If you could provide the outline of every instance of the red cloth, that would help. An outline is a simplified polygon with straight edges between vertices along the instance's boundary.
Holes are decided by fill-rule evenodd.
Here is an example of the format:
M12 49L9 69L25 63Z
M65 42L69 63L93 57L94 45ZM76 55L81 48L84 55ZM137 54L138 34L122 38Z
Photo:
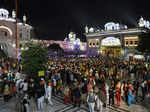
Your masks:
M121 100L121 95L120 88L116 88L116 96L117 102L120 102Z
M42 81L41 80L40 85L44 85L45 83L46 82Z
M16 86L13 87L13 88L14 93L15 92L17 91Z
M90 92L92 88L93 88L91 83L89 83L88 86L88 94Z
M150 84L150 80L147 80L147 84Z
M5 64L4 66L4 72L8 71L7 70L7 66Z
M64 103L67 104L67 103L71 103L71 99L70 94L71 96L71 91L69 91L67 95L65 97Z

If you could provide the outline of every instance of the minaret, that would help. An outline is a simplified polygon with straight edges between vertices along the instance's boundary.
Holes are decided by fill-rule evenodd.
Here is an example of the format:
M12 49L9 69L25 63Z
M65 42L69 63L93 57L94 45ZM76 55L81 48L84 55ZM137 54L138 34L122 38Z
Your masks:
M88 33L89 31L88 27L86 25L85 29L85 33Z
M23 19L23 23L25 24L27 20L26 16L24 14Z
M139 27L144 27L145 25L145 21L142 16L139 21Z
M15 20L16 16L16 11L14 9L12 12L12 16Z

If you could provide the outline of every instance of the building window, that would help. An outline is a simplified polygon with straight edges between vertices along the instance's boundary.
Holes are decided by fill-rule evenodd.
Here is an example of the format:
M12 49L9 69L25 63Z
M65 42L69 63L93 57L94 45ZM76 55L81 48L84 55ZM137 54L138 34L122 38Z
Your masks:
M91 47L91 43L89 43L89 47Z
M93 43L93 47L95 47L95 43Z
M125 44L128 45L129 44L127 40Z
M7 32L4 32L4 34L7 38Z
M137 45L138 43L138 41L134 41L134 44Z
M22 33L19 34L20 39L22 39Z
M130 45L134 44L133 43L133 41L130 41Z

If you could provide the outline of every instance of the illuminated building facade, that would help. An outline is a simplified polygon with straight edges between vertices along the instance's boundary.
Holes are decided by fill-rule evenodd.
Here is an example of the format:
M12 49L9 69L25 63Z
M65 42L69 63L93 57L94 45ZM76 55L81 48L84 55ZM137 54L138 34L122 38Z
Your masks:
M68 52L72 52L77 50L78 51L83 51L83 52L87 50L87 43L85 42L81 42L79 38L76 38L76 34L73 32L71 32L67 35L69 36L65 38L64 41L59 41L61 40L56 41L52 40L33 40L34 42L39 43L41 42L42 43L47 46L54 44L56 44L60 45L60 46L64 51Z
M135 54L139 52L135 49L138 45L139 39L139 35L142 33L146 33L146 31L144 28L150 29L150 26L149 21L144 20L142 17L141 17L139 21L139 27L135 28L129 28L125 25L122 25L118 23L110 22L105 24L104 29L96 29L92 27L91 28L85 27L85 33L87 41L87 43L89 54L93 54L93 53L105 55L110 55L116 57L127 57L135 55Z
M12 11L12 12L11 16L8 11L8 10L1 8L0 11L0 49L4 51L4 52L8 57L12 57L15 58L16 56L16 15L15 11ZM17 32L18 40L18 49L20 45L20 44L26 41L30 40L31 36L31 34L32 26L31 26L27 24L26 23L26 18L27 20L26 16L23 16L23 22L20 22L22 21L17 19L17 25L18 31L17 29L18 33ZM18 50L19 52L19 49Z

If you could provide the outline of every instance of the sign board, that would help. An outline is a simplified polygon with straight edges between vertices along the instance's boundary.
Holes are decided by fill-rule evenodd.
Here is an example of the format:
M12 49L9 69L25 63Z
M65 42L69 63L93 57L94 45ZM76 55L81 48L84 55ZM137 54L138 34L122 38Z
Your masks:
M38 74L39 77L44 76L44 71L39 71Z

